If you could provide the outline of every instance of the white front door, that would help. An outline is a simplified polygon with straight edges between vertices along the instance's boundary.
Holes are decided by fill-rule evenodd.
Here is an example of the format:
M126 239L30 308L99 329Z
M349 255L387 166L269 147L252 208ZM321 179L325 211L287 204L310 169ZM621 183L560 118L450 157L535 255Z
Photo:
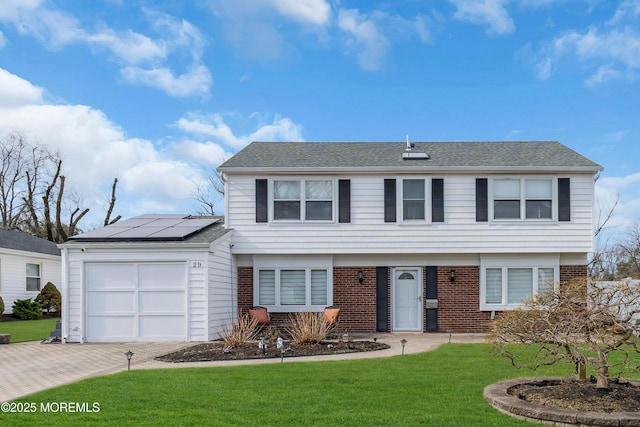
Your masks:
M392 327L394 331L417 331L421 333L423 320L422 311L422 268L396 268L394 271L392 319L393 317L393 323Z

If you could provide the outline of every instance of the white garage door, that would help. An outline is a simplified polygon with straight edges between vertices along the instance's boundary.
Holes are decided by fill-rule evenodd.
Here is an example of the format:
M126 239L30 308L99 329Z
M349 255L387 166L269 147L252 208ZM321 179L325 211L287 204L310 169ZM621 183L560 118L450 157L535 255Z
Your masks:
M88 263L85 270L86 298L86 342L181 341L186 341L186 263Z

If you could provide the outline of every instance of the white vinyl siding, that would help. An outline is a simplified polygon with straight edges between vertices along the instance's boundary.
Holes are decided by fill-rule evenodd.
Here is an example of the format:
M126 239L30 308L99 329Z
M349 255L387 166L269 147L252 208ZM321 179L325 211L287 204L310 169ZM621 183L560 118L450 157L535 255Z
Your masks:
M228 227L234 230L234 254L248 254L350 254L354 253L385 254L420 253L426 254L473 253L487 253L508 254L525 250L534 253L587 253L593 250L592 241L593 203L594 197L593 178L591 174L575 174L567 176L571 179L571 221L561 223L553 220L519 221L515 225L513 220L477 223L475 218L475 175L437 175L445 180L444 197L446 209L446 222L414 221L384 222L384 179L390 175L341 175L339 179L351 179L351 222L343 224L335 222L273 221L269 223L255 223L255 176L229 175L227 184L226 221ZM430 181L427 176L424 184L428 204ZM401 175L398 179L398 204L401 204ZM548 174L541 177L526 175L534 179L552 179ZM273 215L271 203L269 207L270 219ZM430 208L426 209L426 216L430 219Z

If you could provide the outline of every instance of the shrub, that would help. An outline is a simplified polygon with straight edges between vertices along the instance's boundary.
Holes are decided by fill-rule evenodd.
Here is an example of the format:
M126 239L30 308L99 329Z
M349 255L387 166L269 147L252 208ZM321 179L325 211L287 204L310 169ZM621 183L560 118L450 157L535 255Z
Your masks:
M287 331L291 337L291 341L295 344L315 344L325 340L331 327L324 317L323 313L303 312L297 312L299 313L290 314L289 318L291 325L287 329Z
M41 305L37 302L30 299L25 299L23 300L15 300L13 306L13 315L23 320L36 320L42 318L42 309Z
M237 348L246 343L256 335L259 330L256 319L250 317L248 313L241 313L241 315L234 321L230 324L226 324L222 327L221 338L227 348Z
M36 296L35 301L39 303L44 311L45 310L48 314L51 311L61 312L61 294L53 283L49 282L42 288L40 293Z
M4 313L4 309L5 307L4 302L1 296L0 297L0 316Z

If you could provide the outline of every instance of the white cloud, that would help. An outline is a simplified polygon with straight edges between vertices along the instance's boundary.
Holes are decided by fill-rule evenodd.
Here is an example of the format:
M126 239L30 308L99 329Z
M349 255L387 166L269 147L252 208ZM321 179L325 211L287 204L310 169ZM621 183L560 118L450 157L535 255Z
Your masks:
M338 20L338 27L349 36L347 42L348 46L357 51L358 62L363 69L368 70L375 70L380 69L390 47L390 42L379 30L374 21L363 16L355 9L344 10L344 9L339 11Z
M31 3L10 2L8 8L0 13L0 21L14 24L20 33L33 36L49 49L62 49L71 44L86 44L98 54L105 51L112 55L109 59L121 65L121 74L126 82L157 88L172 96L207 96L212 82L211 73L201 60L205 43L204 37L195 27L185 20L180 20L168 15L145 10L146 17L151 23L157 34L155 38L131 30L117 31L103 24L95 31L86 31L75 17L67 13L50 8L39 2L31 1ZM170 56L177 58L179 62L183 62L187 72L180 74L168 67Z
M570 30L562 33L549 42L533 55L537 77L544 80L550 78L553 72L551 65L554 64L554 68L569 67L575 62L589 74L584 81L586 87L593 88L610 81L618 80L635 81L640 71L640 32L637 25L640 17L640 0L622 2L610 20L601 25L591 25L588 29L578 30Z
M121 69L121 74L124 80L130 83L139 84L160 89L171 96L182 97L190 96L205 95L212 83L212 77L208 68L202 65L196 65L186 72L180 75L174 75L172 70L165 68L144 69L137 67L125 67Z
M305 23L309 23L317 25L324 25L329 21L331 9L330 5L324 0L268 0L278 12L297 21Z
M513 21L506 10L505 6L508 0L449 0L457 8L454 14L454 18L476 24L488 25L487 33L491 35L497 35L511 33L515 31L515 25Z
M596 182L595 191L595 199L596 201L594 222L605 218L609 212L613 209L613 216L607 224L608 231L607 235L614 239L628 227L640 221L640 173L634 173L629 175L616 177L602 177Z
M0 69L0 109L19 106L42 103L43 93L43 89L35 86L29 82L1 68Z
M188 134L214 139L215 143L227 146L233 149L239 149L251 142L256 140L265 141L303 141L302 134L302 127L294 123L291 119L282 117L275 115L271 120L267 121L261 119L260 115L256 113L252 114L248 119L259 119L259 124L253 126L253 130L246 135L236 136L229 125L226 124L222 115L216 113L207 115L196 113L191 113L184 117L179 119L175 124L177 128Z

